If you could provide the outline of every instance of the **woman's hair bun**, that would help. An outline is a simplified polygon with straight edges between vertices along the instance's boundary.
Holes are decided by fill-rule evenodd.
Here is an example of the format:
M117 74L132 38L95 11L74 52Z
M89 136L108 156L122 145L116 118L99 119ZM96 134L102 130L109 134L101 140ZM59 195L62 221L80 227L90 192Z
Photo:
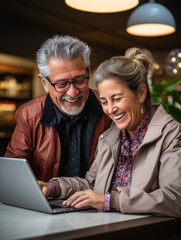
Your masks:
M148 56L144 50L145 49L141 49L134 47L135 48L130 48L126 51L125 56L126 57L132 60L141 67L144 68L145 68L146 71L149 71L152 67L152 63L153 65L152 59L148 57Z

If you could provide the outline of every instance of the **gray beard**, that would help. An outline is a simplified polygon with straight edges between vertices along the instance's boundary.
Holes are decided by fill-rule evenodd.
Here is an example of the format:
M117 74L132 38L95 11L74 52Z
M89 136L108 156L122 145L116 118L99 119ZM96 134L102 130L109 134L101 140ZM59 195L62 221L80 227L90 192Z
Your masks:
M61 102L61 107L63 111L67 114L71 116L75 116L79 114L79 112L80 114L83 109L85 105L84 100L81 105L79 107L77 106L73 106L71 110L69 111L65 108L63 104Z

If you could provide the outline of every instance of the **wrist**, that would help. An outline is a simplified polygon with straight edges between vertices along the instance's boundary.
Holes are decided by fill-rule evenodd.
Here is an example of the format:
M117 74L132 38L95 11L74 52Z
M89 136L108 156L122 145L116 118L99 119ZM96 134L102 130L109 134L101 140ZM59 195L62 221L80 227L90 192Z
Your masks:
M104 209L104 211L108 211L106 212L110 211L110 205L111 195L108 191L105 195Z
M56 185L52 180L51 182L47 182L50 186L51 187L51 191L49 195L49 197L53 196L56 190Z

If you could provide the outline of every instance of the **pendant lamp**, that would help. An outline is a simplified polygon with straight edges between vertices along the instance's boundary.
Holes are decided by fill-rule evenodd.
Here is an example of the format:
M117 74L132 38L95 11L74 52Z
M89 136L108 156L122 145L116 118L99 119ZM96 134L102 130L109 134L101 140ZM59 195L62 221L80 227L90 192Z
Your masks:
M171 12L164 6L153 1L151 1L148 3L142 4L133 11L130 16L127 23L127 32L130 34L138 36L147 37L153 37L166 35L170 34L174 32L176 27L175 20Z
M127 10L132 8L138 5L139 1L140 0L65 0L65 3L69 6L78 10L89 12L104 13L118 12Z

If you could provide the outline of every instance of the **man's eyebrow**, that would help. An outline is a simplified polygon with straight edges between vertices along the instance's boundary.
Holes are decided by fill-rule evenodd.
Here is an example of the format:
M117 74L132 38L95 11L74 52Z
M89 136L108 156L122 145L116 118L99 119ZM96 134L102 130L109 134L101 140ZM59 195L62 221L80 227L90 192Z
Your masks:
M84 77L88 77L87 76L86 74L82 74L80 75L79 75L72 79L71 81L74 80ZM71 80L70 79L66 79L62 78L64 79L59 79L54 82L55 83L63 82L64 80L64 82L67 81L67 82Z

